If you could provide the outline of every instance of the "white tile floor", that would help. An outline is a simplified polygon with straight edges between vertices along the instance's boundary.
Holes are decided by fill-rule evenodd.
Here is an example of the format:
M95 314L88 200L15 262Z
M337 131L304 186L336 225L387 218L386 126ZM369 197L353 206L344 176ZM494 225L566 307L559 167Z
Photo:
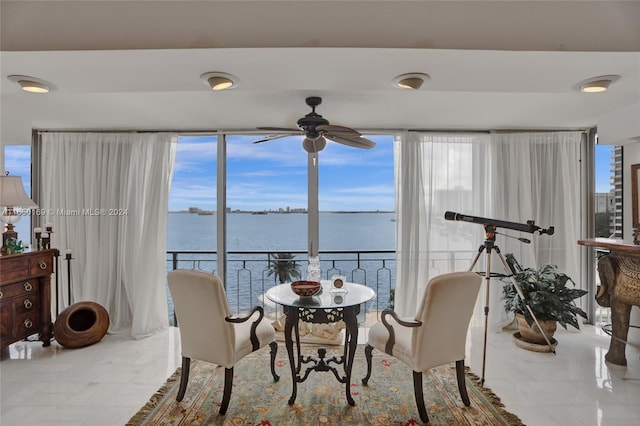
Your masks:
M130 340L123 336L108 335L98 344L83 349L67 350L55 343L44 349L39 342L14 344L3 352L0 364L1 402L0 426L73 425L109 426L124 425L175 370L180 363L178 332L174 327L143 340ZM569 332L559 329L555 337L559 342L556 355L531 352L516 347L508 333L489 333L484 383L502 399L508 409L530 426L571 425L640 425L640 350L627 346L627 357L629 365L625 368L608 365L603 361L610 339L596 327L586 325L581 332ZM483 330L478 327L471 332L468 364L476 374L481 375ZM366 333L359 333L362 341Z

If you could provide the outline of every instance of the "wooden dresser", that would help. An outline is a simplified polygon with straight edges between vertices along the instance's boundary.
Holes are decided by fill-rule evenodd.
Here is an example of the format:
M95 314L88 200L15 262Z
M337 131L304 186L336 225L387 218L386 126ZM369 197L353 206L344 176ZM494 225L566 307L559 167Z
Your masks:
M37 333L44 346L49 346L52 338L51 301L51 275L54 270L55 255L59 252L55 249L50 249L17 254L0 256L0 345L2 349L15 342L26 338Z

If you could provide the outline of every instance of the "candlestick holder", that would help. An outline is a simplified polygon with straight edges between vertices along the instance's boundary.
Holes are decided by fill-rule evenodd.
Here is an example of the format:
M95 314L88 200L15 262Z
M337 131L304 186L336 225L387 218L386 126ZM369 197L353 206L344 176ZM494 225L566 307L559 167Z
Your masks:
M72 293L71 282L71 260L73 260L72 253L68 251L65 254L65 259L67 262L67 280L68 302L68 306L71 306L72 302L71 297Z
M34 231L35 239L34 243L35 243L36 250L40 250L42 242L41 239L42 232L41 232L40 228L35 228Z
M42 242L42 248L45 249L45 250L50 248L50 236L48 233L44 232L41 236Z

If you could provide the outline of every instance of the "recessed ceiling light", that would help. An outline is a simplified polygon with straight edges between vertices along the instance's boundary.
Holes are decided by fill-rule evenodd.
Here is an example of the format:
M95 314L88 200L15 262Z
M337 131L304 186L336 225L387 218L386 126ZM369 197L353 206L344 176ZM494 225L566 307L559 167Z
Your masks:
M404 74L398 76L393 79L392 83L394 87L402 89L407 89L418 90L426 80L427 82L430 78L429 75L422 73L410 73Z
M208 72L201 75L200 77L211 90L217 91L222 90L229 89L233 88L237 86L237 79L233 76L229 74L220 72Z
M610 84L622 78L618 75L604 75L602 76L594 77L583 81L578 84L579 90L584 93L597 93L606 91L609 88Z
M47 93L51 90L52 86L51 84L43 80L38 78L20 75L11 75L7 77L9 80L19 84L22 90L33 93Z

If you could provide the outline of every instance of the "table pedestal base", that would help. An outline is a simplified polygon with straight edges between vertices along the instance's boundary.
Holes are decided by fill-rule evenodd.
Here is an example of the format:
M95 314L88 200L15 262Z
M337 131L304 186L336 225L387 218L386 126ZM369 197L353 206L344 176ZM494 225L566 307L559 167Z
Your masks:
M291 406L295 402L297 395L297 383L303 383L312 371L321 372L327 372L331 371L339 382L345 384L346 399L351 406L355 405L351 392L351 375L357 342L358 331L357 316L359 309L359 305L338 309L315 309L292 307L285 307L286 320L284 334L286 347L292 374L292 394L288 402ZM301 314L305 321L320 323L329 323L341 320L345 321L345 343L343 356L326 358L327 351L322 347L318 349L318 358L310 356L303 357L301 353L298 324ZM329 364L343 364L345 374L341 375L337 368ZM305 370L304 374L300 375L302 364L314 363ZM296 334L296 354L294 355L292 331Z

